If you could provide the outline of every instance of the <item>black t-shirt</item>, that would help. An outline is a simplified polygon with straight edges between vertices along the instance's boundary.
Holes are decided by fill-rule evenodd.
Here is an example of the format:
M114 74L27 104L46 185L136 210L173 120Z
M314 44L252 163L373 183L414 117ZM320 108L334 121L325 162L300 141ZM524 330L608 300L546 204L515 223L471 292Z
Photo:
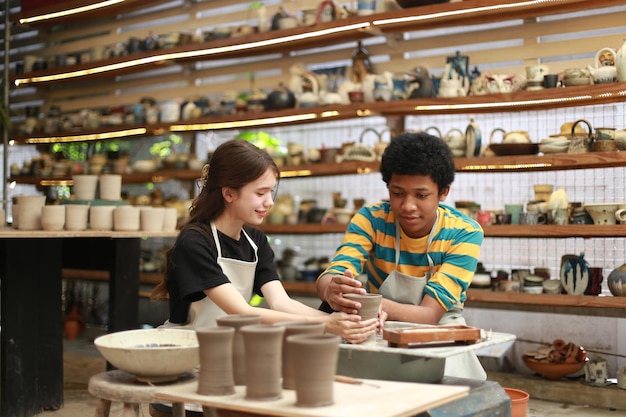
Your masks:
M187 323L190 304L205 297L204 291L230 282L217 262L217 248L209 225L189 225L182 229L171 251L167 271L167 286L170 298L170 322L180 324ZM254 293L262 296L261 287L267 282L279 279L274 260L274 254L265 234L261 230L248 226L243 226L246 232L258 247L258 259L253 287ZM238 241L218 231L218 238L220 243L222 257L248 261L254 261L254 250L243 233Z

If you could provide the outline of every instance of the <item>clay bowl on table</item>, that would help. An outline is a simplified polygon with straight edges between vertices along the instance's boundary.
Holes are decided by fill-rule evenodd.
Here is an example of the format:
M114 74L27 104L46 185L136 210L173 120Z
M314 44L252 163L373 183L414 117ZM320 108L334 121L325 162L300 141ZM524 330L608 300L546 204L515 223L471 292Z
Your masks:
M176 380L180 374L191 370L199 365L199 346L195 330L159 328L160 329L145 329L131 330L112 333L96 338L94 344L105 359L118 369L135 375L138 380L143 382L158 383Z
M586 361L570 363L562 363L540 362L531 357L523 355L522 358L526 366L533 371L551 380L558 380L568 375L573 374L581 370L584 366Z

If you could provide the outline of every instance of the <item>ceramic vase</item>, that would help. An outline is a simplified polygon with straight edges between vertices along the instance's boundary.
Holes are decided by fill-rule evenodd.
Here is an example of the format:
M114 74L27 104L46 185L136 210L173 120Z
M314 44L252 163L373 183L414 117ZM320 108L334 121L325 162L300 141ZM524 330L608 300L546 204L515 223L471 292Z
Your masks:
M196 329L199 347L199 363L198 388L197 393L201 395L229 395L235 392L233 369L232 347L234 336L235 328L219 326Z
M357 294L351 293L349 294L344 294L344 297L357 302L361 303L361 307L358 312L362 320L367 320L378 317L379 308L382 301L382 294ZM376 332L369 337L361 344L376 344Z
M573 255L566 255L562 256L560 271L560 277L563 287L569 295L582 295L586 290L590 279L589 266L584 257L584 253L579 256Z
M243 336L245 349L246 375L246 391L245 398L251 400L270 401L280 399L282 395L281 373L282 347L284 330L284 326L265 324L244 325L240 330Z
M325 327L324 323L309 322L301 321L295 321L293 322L288 322L280 323L285 329L283 341L282 362L282 385L284 389L294 389L295 385L293 371L291 364L291 356L297 355L301 355L301 352L291 349L291 345L287 342L287 338L292 335L301 334L323 334Z
M240 330L243 326L261 323L261 317L257 315L234 314L217 318L216 321L219 326L226 326L234 328L235 330L232 347L233 369L235 385L245 385L246 377L246 372L245 349L243 336Z
M317 407L331 405L334 401L333 390L334 378L336 373L339 351L340 338L334 335L326 334L295 334L287 337L287 344L290 350L297 354L290 355L290 365L294 374L294 385L296 393L296 405L302 407Z
M607 279L607 283L609 288L611 292L614 296L626 297L626 264L624 264L619 267L613 270L609 275Z

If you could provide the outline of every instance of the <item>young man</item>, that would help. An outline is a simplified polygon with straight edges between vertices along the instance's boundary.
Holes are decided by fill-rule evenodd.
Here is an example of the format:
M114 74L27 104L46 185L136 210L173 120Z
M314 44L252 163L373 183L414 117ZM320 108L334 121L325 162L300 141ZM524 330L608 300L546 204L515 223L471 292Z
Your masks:
M429 324L465 324L462 314L466 293L476 268L483 238L483 231L477 222L453 208L439 204L446 199L455 175L454 160L448 147L440 138L421 133L404 133L392 140L382 156L381 167L382 178L389 190L389 200L362 207L351 220L343 240L330 264L317 280L317 292L324 303L321 309L354 313L361 306L341 295L347 293L379 293L383 295L382 309L389 320ZM446 375L485 379L485 373L473 354L464 364L446 362Z

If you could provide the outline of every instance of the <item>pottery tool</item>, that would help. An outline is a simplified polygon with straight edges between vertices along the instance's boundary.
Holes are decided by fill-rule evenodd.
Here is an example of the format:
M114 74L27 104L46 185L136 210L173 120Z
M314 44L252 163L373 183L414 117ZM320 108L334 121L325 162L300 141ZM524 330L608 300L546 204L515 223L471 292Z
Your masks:
M335 375L334 380L337 382L355 385L366 385L371 386L376 388L380 388L380 386L369 382L365 382L361 380L352 377L341 375Z

